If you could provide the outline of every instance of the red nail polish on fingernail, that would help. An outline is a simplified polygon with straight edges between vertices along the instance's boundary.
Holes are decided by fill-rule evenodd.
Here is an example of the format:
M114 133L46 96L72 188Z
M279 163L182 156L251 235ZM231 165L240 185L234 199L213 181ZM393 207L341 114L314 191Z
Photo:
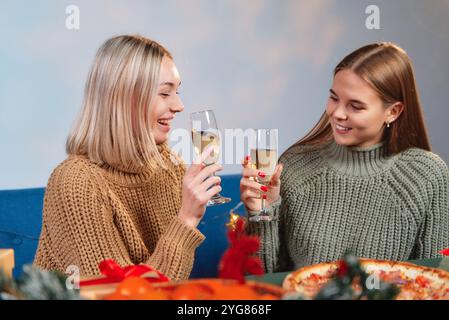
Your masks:
M259 172L258 175L260 177L265 178L266 176L267 175L263 172Z
M245 161L249 161L251 158L249 155L245 157Z
M266 200L267 199L267 195L265 193L262 197L262 199Z
M269 191L267 190L269 189L265 186L261 186L260 189L265 192Z

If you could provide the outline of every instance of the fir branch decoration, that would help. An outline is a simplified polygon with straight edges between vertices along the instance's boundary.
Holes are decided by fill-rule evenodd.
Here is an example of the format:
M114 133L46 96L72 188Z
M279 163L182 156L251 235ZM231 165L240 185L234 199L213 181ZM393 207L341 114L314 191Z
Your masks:
M0 300L13 299L38 300L80 300L82 299L79 294L79 290L72 289L68 289L66 285L66 276L60 273L52 271L44 271L28 265L23 267L23 274L19 279L15 280L9 278L4 273L0 271Z
M347 253L340 262L340 265L337 273L331 281L315 296L314 300L390 300L395 298L400 291L398 287L393 284L378 280L379 288L368 288L369 278L370 277L363 269L357 257ZM352 285L354 282L358 283L361 289L360 291L355 291Z

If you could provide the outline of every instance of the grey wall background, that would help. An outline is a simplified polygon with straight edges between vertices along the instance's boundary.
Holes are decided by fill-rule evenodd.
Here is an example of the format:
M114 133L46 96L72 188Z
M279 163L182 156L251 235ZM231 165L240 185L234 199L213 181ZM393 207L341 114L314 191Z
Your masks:
M434 150L449 162L448 134L449 52L449 0L420 1L416 0L372 1L348 0L245 0L202 0L136 1L102 0L42 1L2 0L0 7L0 189L44 186L53 168L66 157L64 149L65 139L80 108L86 76L96 50L104 40L111 36L124 33L138 33L161 42L172 51L183 81L181 93L187 111L177 117L174 127L189 128L188 112L213 105L221 128L239 128L264 127L279 128L281 152L307 132L323 112L333 68L344 55L365 44L376 41L393 41L403 47L413 60L424 111ZM68 30L65 25L67 5L77 5L80 10L80 30ZM380 30L368 30L365 25L367 5L377 5L380 10ZM239 172L240 166L225 167L225 173Z

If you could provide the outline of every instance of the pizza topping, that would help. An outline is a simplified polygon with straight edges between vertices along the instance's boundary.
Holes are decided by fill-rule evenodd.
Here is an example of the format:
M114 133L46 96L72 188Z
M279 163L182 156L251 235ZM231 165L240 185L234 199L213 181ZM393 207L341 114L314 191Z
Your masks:
M360 259L361 263L357 268L366 269L365 276L354 275L355 269L348 265L340 261L324 264L320 264L316 266L316 272L313 271L314 266L305 267L305 271L308 275L302 278L301 269L294 273L287 283L292 283L294 288L308 298L312 298L317 297L327 299L333 299L340 296L334 292L341 289L342 294L340 297L344 297L343 293L348 291L343 288L344 283L348 284L353 293L353 298L358 299L372 298L377 295L374 291L370 293L367 284L360 281L370 275L377 275L377 280L384 284L387 283L394 285L397 289L394 299L401 300L449 300L449 273L442 270L421 267L407 263L377 260ZM381 284L377 283L376 290L385 286ZM340 279L347 279L349 274L352 274L350 281ZM332 281L332 287L328 288L331 283ZM347 268L352 269L349 272ZM296 276L297 281L294 280Z
M348 266L345 262L344 260L340 260L339 263L338 272L338 276L342 277L342 276L346 275L346 274L348 270Z
M322 282L324 280L328 280L325 276L321 276L315 273L312 273L309 279L310 281L315 283L318 282Z
M398 285L403 285L407 283L408 283L408 281L400 271L387 272L383 270L382 270L376 274L379 276L380 280Z
M420 275L416 277L416 280L417 284L424 288L429 288L430 286L430 281L428 279L421 275Z

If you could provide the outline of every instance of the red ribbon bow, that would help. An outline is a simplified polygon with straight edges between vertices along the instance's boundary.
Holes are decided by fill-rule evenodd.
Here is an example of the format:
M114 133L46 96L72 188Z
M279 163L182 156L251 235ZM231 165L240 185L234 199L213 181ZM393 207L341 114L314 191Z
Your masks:
M116 283L120 282L126 278L131 277L143 277L147 274L152 273L156 273L156 278L154 275L151 277L146 277L145 279L150 282L167 282L171 280L159 271L147 265L142 264L136 265L127 266L123 268L118 265L118 263L112 259L108 259L102 261L99 265L100 272L106 277L102 278L80 281L80 286L84 286L104 284Z
M445 249L440 251L440 252L442 255L449 256L449 248Z

